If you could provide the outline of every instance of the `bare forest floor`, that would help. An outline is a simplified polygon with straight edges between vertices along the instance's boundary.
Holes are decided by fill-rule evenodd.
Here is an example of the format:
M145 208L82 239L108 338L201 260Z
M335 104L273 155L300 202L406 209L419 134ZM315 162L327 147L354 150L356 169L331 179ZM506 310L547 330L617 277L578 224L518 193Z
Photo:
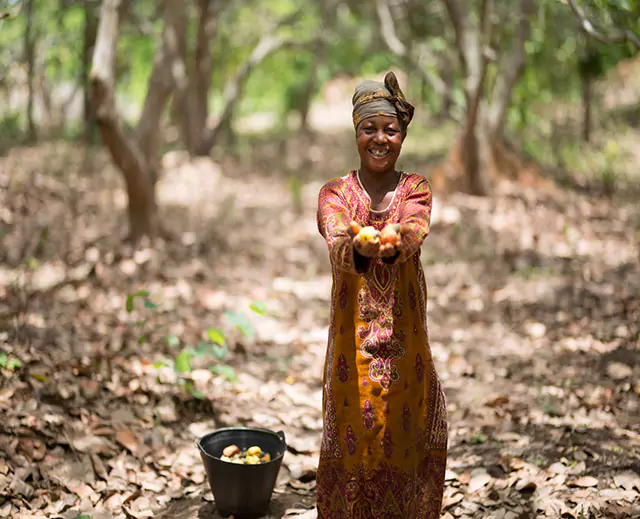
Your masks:
M356 164L351 139L337 134L307 145L296 141L276 146L258 142L238 160L181 162L179 154L168 154L159 192L163 222L172 239L133 252L121 243L126 227L122 179L99 151L83 162L83 150L62 142L12 150L0 160L0 397L0 518L218 518L194 441L217 427L245 424L285 431L289 444L270 512L272 518L291 517L313 506L315 469L321 431L321 380L329 306L330 274L325 244L317 233L315 218L316 195L322 182ZM640 509L640 207L631 200L584 195L557 189L533 190L506 183L491 198L435 194L433 229L422 250L428 282L431 346L449 399L450 449L444 512L446 518L635 517ZM211 326L224 330L232 350L223 361L237 370L237 383L209 371L213 358L197 359L188 378L205 399L196 398L181 385L173 369L155 363L175 358L180 349L164 338L175 335L184 344L198 344ZM249 340L233 330L224 312L244 313L257 330ZM156 308L145 308L139 299L131 313L124 308L128 294L147 289ZM256 315L248 307L255 300L266 302L266 316Z

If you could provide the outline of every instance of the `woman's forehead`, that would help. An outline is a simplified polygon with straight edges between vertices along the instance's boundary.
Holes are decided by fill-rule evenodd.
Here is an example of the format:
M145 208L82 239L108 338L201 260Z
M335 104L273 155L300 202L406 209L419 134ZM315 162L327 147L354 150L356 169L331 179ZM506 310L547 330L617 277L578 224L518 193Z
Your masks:
M399 124L399 121L397 117L384 115L377 115L364 119L361 123L362 126L384 126L395 123Z

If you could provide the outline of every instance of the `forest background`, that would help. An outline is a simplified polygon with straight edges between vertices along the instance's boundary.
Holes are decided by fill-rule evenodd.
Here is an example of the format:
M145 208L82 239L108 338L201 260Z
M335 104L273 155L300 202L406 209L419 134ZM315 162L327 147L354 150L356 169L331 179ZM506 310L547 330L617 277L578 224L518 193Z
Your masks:
M202 517L217 513L193 440L216 427L244 424L284 430L290 442L272 504L272 517L293 516L312 506L321 426L321 382L329 304L330 274L326 250L315 224L316 195L322 183L358 165L351 122L351 94L358 81L394 70L417 109L399 166L429 176L434 189L433 227L422 253L429 286L430 337L449 402L451 450L444 511L447 517L632 517L640 505L640 328L640 57L640 4L635 0L23 0L0 0L0 411L0 517Z

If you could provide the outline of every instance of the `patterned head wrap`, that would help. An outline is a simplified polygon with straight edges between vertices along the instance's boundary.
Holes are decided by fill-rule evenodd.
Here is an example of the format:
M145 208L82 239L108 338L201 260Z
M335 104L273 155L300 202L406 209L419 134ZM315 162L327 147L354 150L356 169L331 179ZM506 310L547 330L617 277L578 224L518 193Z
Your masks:
M407 128L413 117L414 107L406 99L393 72L388 72L384 79L384 83L370 80L366 80L357 85L352 99L353 109L353 123L356 128L360 122L368 118L381 115L397 117L403 129Z

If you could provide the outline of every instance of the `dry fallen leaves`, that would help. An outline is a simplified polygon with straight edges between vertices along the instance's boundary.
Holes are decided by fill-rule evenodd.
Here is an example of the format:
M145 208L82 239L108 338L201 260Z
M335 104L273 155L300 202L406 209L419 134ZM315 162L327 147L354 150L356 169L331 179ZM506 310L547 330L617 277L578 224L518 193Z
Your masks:
M598 481L595 477L589 476L585 476L569 482L569 486L576 486L584 488L593 487L598 486Z
M3 239L0 280L30 278L18 254L38 239L37 219L55 221L36 276L15 295L0 284L0 314L26 299L30 305L19 317L18 341L0 331L0 349L21 358L25 369L0 379L0 413L5 417L0 434L0 517L42 517L73 519L80 509L91 511L92 519L152 517L172 500L197 500L196 512L211 497L193 440L208 429L253 421L285 428L293 450L302 453L285 466L275 497L312 495L321 428L321 366L326 346L328 301L331 281L325 245L318 236L314 213L320 181L308 185L303 216L289 214L285 201L290 194L277 177L225 179L205 201L203 211L217 211L220 190L237 201L220 219L218 212L192 213L190 221L177 221L181 234L175 243L160 241L155 250L126 251L114 238L122 221L113 219L113 202L126 203L119 176L101 166L102 176L73 172L69 181L47 174L50 160L25 168L44 145L0 168L25 179L15 184L0 211L13 217L17 229ZM483 198L453 195L442 203L458 216L442 220L427 242L432 347L449 401L451 444L444 517L511 519L533 515L577 517L581 506L595 510L617 503L622 511L638 506L639 478L631 469L604 471L603 458L626 468L639 440L632 423L623 422L640 388L633 378L635 364L628 354L637 320L638 267L627 258L637 257L637 246L627 238L631 215L600 200L563 198L560 205L535 193L514 192ZM138 283L177 309L171 323L172 332L196 344L204 323L215 322L226 308L239 308L243 299L272 297L280 315L265 322L260 341L240 347L230 355L242 379L234 386L220 382L202 365L191 376L197 387L207 391L207 404L189 401L176 384L173 369L155 370L155 355L166 354L161 335L142 345L125 322L123 298ZM566 244L565 226L578 228L585 254L578 255ZM541 249L517 247L520 239L535 230ZM241 244L249 237L264 256L253 262ZM54 292L37 291L65 278L73 281ZM82 208L76 221L66 218L70 206ZM176 186L192 182L167 170ZM266 232L255 235L255 218L264 223ZM611 354L616 361L601 365L595 361ZM37 218L28 208L34 204L43 209ZM601 441L604 429L612 442ZM455 222L469 222L455 230Z

